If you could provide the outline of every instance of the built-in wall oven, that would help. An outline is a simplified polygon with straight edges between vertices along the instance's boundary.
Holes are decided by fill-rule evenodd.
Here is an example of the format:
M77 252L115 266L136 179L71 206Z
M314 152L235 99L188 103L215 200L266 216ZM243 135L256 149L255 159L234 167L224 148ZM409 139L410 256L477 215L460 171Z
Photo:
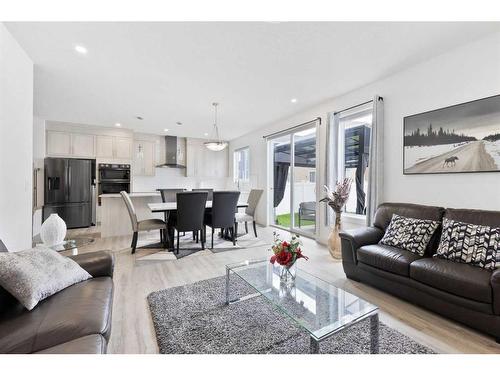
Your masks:
M104 194L114 194L119 193L122 191L130 192L130 164L108 164L100 163L98 167L99 175L99 195ZM100 198L99 203L100 205Z

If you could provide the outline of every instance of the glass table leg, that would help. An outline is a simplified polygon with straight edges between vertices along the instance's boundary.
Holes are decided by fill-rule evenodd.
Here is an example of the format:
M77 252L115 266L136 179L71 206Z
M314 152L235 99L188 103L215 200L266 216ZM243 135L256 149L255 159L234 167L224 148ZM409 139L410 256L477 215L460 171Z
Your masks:
M370 353L373 354L378 354L379 352L379 319L378 312L370 317Z
M230 303L229 297L230 293L229 289L230 285L230 277L229 272L230 274L230 270L227 266L226 269L226 305L229 305Z
M318 341L311 336L310 339L310 353L313 354L318 354L319 352L319 341Z

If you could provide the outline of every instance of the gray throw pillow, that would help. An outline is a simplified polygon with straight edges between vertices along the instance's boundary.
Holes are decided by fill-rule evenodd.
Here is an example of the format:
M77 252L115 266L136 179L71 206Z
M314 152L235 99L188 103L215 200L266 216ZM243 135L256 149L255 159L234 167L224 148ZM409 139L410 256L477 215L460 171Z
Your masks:
M69 258L65 257L53 250L44 248L37 248L16 252L0 253L0 285L11 294L23 305L30 311L42 300L74 284L88 279L92 277L89 273L79 266L76 262Z

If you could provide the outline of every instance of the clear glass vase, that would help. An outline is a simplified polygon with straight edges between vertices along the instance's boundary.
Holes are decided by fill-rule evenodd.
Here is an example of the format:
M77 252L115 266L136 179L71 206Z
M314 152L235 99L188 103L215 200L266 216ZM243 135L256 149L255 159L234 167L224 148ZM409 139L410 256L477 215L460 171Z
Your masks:
M295 261L294 263L288 266L280 266L280 271L279 269L280 275L280 282L288 286L295 284L296 272L297 271Z

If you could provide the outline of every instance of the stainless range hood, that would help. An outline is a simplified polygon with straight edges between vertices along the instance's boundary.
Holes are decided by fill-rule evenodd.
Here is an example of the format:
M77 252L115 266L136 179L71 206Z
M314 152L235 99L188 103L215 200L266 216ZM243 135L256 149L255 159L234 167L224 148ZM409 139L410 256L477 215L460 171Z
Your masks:
M164 153L162 153L165 157L162 163L156 166L160 168L164 167L177 168L186 168L186 137L166 136L165 135L163 144L164 148Z

